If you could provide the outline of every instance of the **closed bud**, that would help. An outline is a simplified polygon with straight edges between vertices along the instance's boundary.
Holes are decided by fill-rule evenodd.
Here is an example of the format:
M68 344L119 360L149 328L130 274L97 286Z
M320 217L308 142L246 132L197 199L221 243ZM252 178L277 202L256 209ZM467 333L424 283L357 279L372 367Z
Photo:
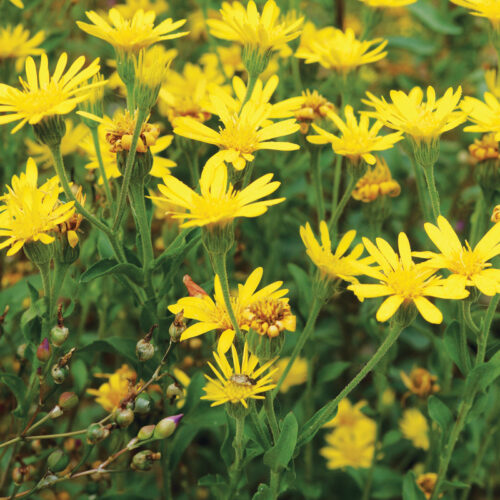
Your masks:
M176 383L171 383L167 388L166 393L166 397L169 399L182 396L183 395L183 391L181 387Z
M78 403L79 400L77 395L73 392L63 392L60 396L58 402L59 406L64 410L68 410L75 407Z
M33 467L31 466L27 466L23 465L19 467L15 467L12 472L12 478L13 482L17 485L21 485L24 482L29 480Z
M148 394L143 392L143 393L139 394L135 400L134 409L135 412L141 414L147 414L152 410L154 403L152 399Z
M47 460L48 469L55 473L59 472L63 470L68 466L69 462L69 456L60 449L55 449L49 456Z
M101 441L108 437L110 433L109 430L100 424L94 423L88 427L86 436L88 444L96 444Z
M144 339L142 339L137 342L136 347L136 355L139 360L144 362L150 360L154 356L155 350L154 345L150 342Z
M146 471L151 469L155 461L159 460L161 457L161 453L155 453L150 450L143 450L138 453L133 457L131 465L131 469L142 471Z
M58 384L62 384L66 378L69 372L69 368L66 366L60 366L58 362L52 366L51 373L54 383Z
M186 329L186 324L184 318L183 310L176 314L174 320L170 326L169 331L170 337L172 342L178 342L182 334Z
M58 405L57 405L50 411L49 415L51 419L56 419L62 415L63 413L63 412L62 408Z
M125 428L127 427L133 422L134 418L134 412L130 409L126 408L124 409L119 409L115 411L114 417L115 421L119 426L121 428Z
M177 414L179 415L170 416L163 419L157 424L154 430L154 438L159 439L164 439L170 437L174 432L183 416L183 414Z
M152 437L155 429L155 425L146 425L148 426L143 426L139 431L137 435L137 438L142 441L148 439Z
M50 339L53 345L58 346L60 346L64 344L64 343L67 339L69 335L69 331L67 327L63 326L58 326L58 325L54 327L53 327L50 333Z
M38 360L43 363L47 362L50 359L52 352L50 345L50 344L47 338L44 338L37 348L36 355Z

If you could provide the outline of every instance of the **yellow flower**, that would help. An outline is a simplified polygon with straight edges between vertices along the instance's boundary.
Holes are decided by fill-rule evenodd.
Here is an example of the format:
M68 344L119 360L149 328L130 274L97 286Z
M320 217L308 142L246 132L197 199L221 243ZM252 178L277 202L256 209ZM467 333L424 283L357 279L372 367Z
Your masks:
M477 16L482 17L489 19L493 26L497 28L500 23L500 3L496 0L450 0L457 5L467 8L471 10L470 14Z
M349 158L351 162L356 163L361 159L371 165L376 164L376 158L372 153L375 151L381 151L391 149L395 143L402 139L402 132L396 132L383 136L379 136L378 133L384 124L380 121L376 121L370 129L369 119L366 114L362 114L358 123L354 115L353 108L348 105L344 111L346 118L345 123L335 112L329 112L327 116L339 129L341 133L340 137L326 131L315 124L311 124L313 128L319 135L308 135L307 139L310 143L317 144L325 144L330 143L335 153Z
M349 28L345 31L330 27L317 30L314 25L310 24L302 36L300 45L295 54L297 58L305 59L305 64L318 63L325 68L334 70L344 75L362 65L372 63L382 59L388 54L384 50L388 42L380 38L369 40L361 41L356 38L353 30Z
M127 19L131 19L136 12L141 9L145 12L154 11L156 15L160 15L168 11L169 6L166 0L126 0L126 4L118 4L113 8L117 9L122 16Z
M309 130L309 125L314 121L318 121L323 119L331 112L335 111L335 106L324 97L319 94L316 89L312 92L307 89L302 92L303 101L299 109L295 110L295 117L300 125L300 132L305 135Z
M469 146L469 151L471 155L476 161L480 162L499 158L500 155L498 142L495 138L495 133L486 134L480 139L475 139L474 143Z
M242 170L248 161L253 161L255 152L264 149L284 151L289 151L299 149L298 145L288 142L276 142L270 140L294 133L298 130L299 126L294 119L283 120L272 124L264 124L268 118L269 106L263 106L258 107L252 102L247 102L239 114L231 111L220 97L212 95L212 103L223 124L218 132L190 117L181 117L176 119L174 133L184 137L218 146L220 150L208 161L217 163L221 161L231 163L236 170Z
M279 20L280 10L274 0L268 0L263 7L262 13L258 12L255 2L250 0L246 8L238 1L231 3L223 1L221 11L222 19L208 19L206 22L210 29L211 34L217 38L230 41L237 42L247 47L255 48L264 53L277 50L281 50L283 46L300 35L299 29L303 22L303 18L288 22Z
M441 253L427 252L418 252L414 255L429 259L422 264L434 270L439 269L447 269L453 274L449 279L454 281L456 287L475 286L481 293L490 296L500 293L500 269L493 267L489 261L500 254L500 225L493 226L482 238L472 250L467 241L464 247L454 230L445 217L439 216L437 222L437 226L427 222L424 227L428 236Z
M175 218L187 220L180 227L206 226L209 230L215 227L224 227L238 217L256 217L266 212L268 207L282 202L286 198L256 201L273 193L280 185L278 181L271 182L273 174L267 174L257 179L240 191L236 190L228 181L227 168L223 162L217 164L213 162L205 164L200 179L200 195L175 177L169 175L163 178L164 183L157 186L163 196L150 198L154 200L170 202L179 207L189 210L188 214L182 210L174 211L168 214Z
M404 437L412 442L415 447L425 450L429 449L428 425L427 421L423 414L418 409L406 409L404 412L399 424L400 429Z
M203 54L200 58L200 62L204 67L206 71L210 71L213 75L218 75L223 78L223 80L231 78L237 73L242 73L245 69L242 57L242 47L237 44L233 44L228 47L220 46L216 47L216 53L210 52ZM220 72L220 67L222 64L223 76Z
M375 451L376 423L371 419L365 418L358 421L356 425L336 428L330 433L325 436L326 446L320 449L320 453L327 461L327 469L335 469L348 467L359 468L368 468L372 465L373 457Z
M463 99L462 108L467 114L469 119L473 124L464 128L465 131L472 132L495 133L495 140L500 140L500 101L491 93L486 92L484 95L484 102L480 101L479 99L467 96Z
M495 95L496 98L500 97L500 83L497 78L497 72L495 69L485 70L485 81L489 92Z
M68 242L71 248L75 248L79 241L78 232L81 224L83 220L83 216L79 213L74 212L71 217L64 221L59 224L55 230L56 231L66 235ZM76 191L75 196L77 201L83 206L85 205L86 197L82 192L82 187L80 186L79 188L73 187Z
M371 420L360 410L368 404L365 400L360 401L354 405L346 398L339 402L337 413L335 417L324 425L323 427L330 428L340 428L344 427L355 428L362 420Z
M462 91L460 85L454 93L453 88L448 88L444 95L437 100L434 88L430 85L427 89L427 102L423 101L424 93L421 87L415 87L407 94L402 91L391 90L390 94L392 103L388 103L383 97L379 99L369 92L366 93L369 99L362 101L368 105L374 107L376 111L368 113L388 127L405 133L417 143L423 142L429 142L438 138L443 133L456 127L465 121L467 115L458 109Z
M308 364L307 360L298 356L294 361L288 374L284 380L280 388L280 393L287 393L291 387L304 384L307 380ZM273 381L277 383L284 371L290 359L288 356L284 358L280 358L276 363L277 370L273 375Z
M155 177L162 178L170 174L170 169L178 165L173 161L160 155L158 155L169 147L173 139L173 135L168 135L157 138L154 144L148 147L153 155L153 163L149 174ZM98 128L98 134L102 159L106 175L108 179L120 177L122 174L118 168L116 155L106 138L109 130L105 124L101 124ZM92 138L88 135L80 145L88 157L89 161L85 166L88 170L94 170L98 173L99 163ZM99 173L98 180L98 184L103 184L103 179Z
M112 45L118 52L138 54L140 50L148 47L158 42L178 38L188 34L184 32L171 33L185 24L186 20L180 20L175 22L170 18L163 21L155 27L154 23L156 16L154 10L146 11L141 9L135 12L131 19L123 17L121 13L115 8L109 10L109 17L111 25L104 19L94 11L87 11L86 16L93 24L76 21L79 28L91 35L104 40Z
M0 236L7 237L0 245L0 249L10 246L7 255L15 255L27 242L40 241L44 244L51 244L54 240L53 232L57 231L58 225L68 220L74 215L74 202L64 203L60 202L58 198L60 189L58 177L53 177L38 188L38 172L37 167L33 159L29 157L26 167L26 173L21 173L19 177L14 175L11 181L11 186L7 186L7 193L0 197Z
M11 59L24 58L28 56L44 54L44 50L38 46L44 41L45 37L44 31L40 31L37 33L30 39L30 32L24 28L22 24L19 24L14 27L10 25L0 29L0 61L7 59Z
M22 1L20 0L9 0L13 5L19 8L24 8L24 5Z
M415 394L421 398L425 398L439 391L441 387L436 383L437 379L437 376L431 374L428 370L418 367L414 367L409 376L405 372L401 371L400 374L402 380L404 384L409 390L409 392Z
M229 402L233 404L241 403L244 407L248 408L247 399L265 399L262 394L276 387L272 380L272 376L276 368L269 371L274 361L273 359L258 367L260 363L258 357L253 354L249 354L247 343L245 341L241 364L235 346L231 346L233 366L229 363L225 354L213 352L213 355L217 364L217 369L212 363L208 363L216 377L215 379L206 375L205 376L208 381L204 388L205 394L201 399L212 401L211 406L217 406Z
M341 239L334 254L332 253L331 242L326 221L321 221L320 226L321 246L317 241L309 224L300 227L300 235L306 248L306 252L309 257L318 268L322 274L326 276L330 279L341 279L353 283L357 283L356 276L363 274L363 269L358 264L365 261L366 259L358 260L363 252L363 244L356 245L350 254L345 255L356 235L356 231L352 230L346 233Z
M83 142L89 133L88 129L84 124L80 123L75 127L72 120L68 119L66 122L66 132L61 141L60 147L62 156L68 156L79 150L83 145L82 140ZM29 139L24 140L27 147L28 155L33 158L35 162L43 168L47 168L53 165L53 157L49 147L45 144Z
M191 379L185 372L178 368L173 367L173 376L175 377L177 386L179 386L182 390L182 394L176 398L176 406L179 410L184 406L188 387L191 381Z
M438 478L438 474L430 472L430 473L421 474L417 477L416 482L418 486L423 492L427 500L431 498L436 483ZM442 494L438 496L442 497Z
M216 330L222 332L219 344L219 351L225 352L232 343L234 336L233 327L225 305L219 277L216 275L214 281L214 300L207 294L197 294L179 299L176 304L171 305L167 308L175 315L182 311L185 318L197 321L183 332L180 339L182 341ZM272 283L257 291L263 272L263 268L257 268L249 276L244 285L238 285L237 295L231 297L231 304L240 329L248 331L250 326L246 317L246 313L251 306L260 302L287 301L284 297L289 291L281 288L283 283L279 281Z
M376 8L396 8L406 6L414 3L418 0L359 0L366 5Z
M385 160L381 157L377 157L377 161L375 167L369 167L367 171L357 183L355 189L353 190L352 197L365 203L374 201L381 196L386 196L395 197L399 195L401 191L399 183L392 178L391 173Z
M136 384L137 374L125 364L123 364L120 369L111 374L97 374L94 376L109 379L97 389L87 389L88 393L96 397L96 402L102 406L107 412L111 412L119 407L121 402L135 390L139 388Z
M381 238L376 238L377 247L368 238L362 238L366 249L380 267L364 266L364 274L378 280L379 284L354 284L347 287L356 294L361 301L365 298L371 298L389 296L379 308L376 315L377 320L381 322L386 321L394 315L401 305L405 307L413 303L427 322L438 324L442 322L443 316L439 309L425 297L433 297L445 299L462 299L468 296L468 292L464 288L449 280L445 280L435 275L435 270L423 263L419 264L414 264L409 242L405 233L400 233L398 241L399 251L399 257L386 241Z
M491 222L493 222L496 224L500 222L500 205L498 205L494 207L494 209L492 213Z
M13 128L12 133L17 132L25 123L36 124L48 117L68 114L81 102L88 98L89 91L96 86L105 85L105 81L92 84L83 83L100 71L99 59L95 59L88 67L82 70L85 60L84 56L79 57L63 75L67 62L67 53L62 53L51 78L49 74L48 59L45 53L41 55L40 69L38 75L33 58L28 57L26 61L26 71L27 83L20 78L23 90L0 83L0 112L5 113L0 116L0 125L20 120L22 121Z

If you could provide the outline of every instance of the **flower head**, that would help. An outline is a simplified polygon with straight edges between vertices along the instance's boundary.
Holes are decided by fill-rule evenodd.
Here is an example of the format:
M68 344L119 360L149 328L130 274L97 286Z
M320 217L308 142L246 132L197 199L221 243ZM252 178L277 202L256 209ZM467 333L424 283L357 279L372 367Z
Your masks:
M274 0L267 0L260 14L254 0L250 0L245 8L238 0L232 3L223 2L220 12L223 19L210 19L206 21L212 35L218 38L239 43L247 47L255 48L262 52L281 50L286 43L300 36L300 28L303 22L303 17L289 22L280 19L280 10Z
M205 164L200 179L200 195L172 175L163 178L164 183L157 186L163 196L150 198L157 201L168 201L181 208L189 210L188 214L181 210L167 214L177 218L186 220L180 227L205 226L210 230L216 227L225 227L237 217L256 217L266 212L268 207L284 201L284 198L268 200L260 200L277 190L280 184L278 181L271 182L272 174L265 175L257 179L240 191L236 190L228 181L227 168L224 163L212 163Z
M369 117L362 113L358 124L353 109L349 104L344 111L346 118L345 122L335 112L329 112L327 116L340 130L341 135L337 136L321 128L315 124L311 124L313 128L319 135L308 135L307 140L314 144L325 144L330 143L335 153L347 157L354 163L358 163L360 159L371 165L376 164L376 158L372 153L376 151L381 151L391 149L395 143L402 139L402 132L397 132L389 134L385 136L379 136L378 133L384 124L380 121L376 121L370 129Z
M309 130L310 124L315 121L319 121L325 118L329 112L335 111L335 106L315 90L311 92L311 91L307 89L302 92L303 101L299 109L295 110L295 117L300 125L300 132L305 135Z
M60 233L66 235L68 243L71 248L75 248L79 242L79 238L78 234L80 226L83 220L83 217L80 213L74 212L71 217L64 221L59 224L55 230ZM82 192L82 188L81 186L76 189L75 197L78 202L83 206L85 205L86 197Z
M473 124L464 128L465 131L472 132L495 133L495 140L500 140L500 102L494 94L487 92L484 95L484 102L476 98L470 97L469 96L465 97L462 104L462 108L468 116L468 118Z
M400 373L401 378L405 386L408 388L409 392L423 398L427 397L439 391L440 387L436 382L437 380L437 376L431 374L428 370L418 367L414 367L408 376L403 370Z
M477 16L482 17L489 19L493 26L497 28L500 23L500 5L497 0L450 0L455 4L466 8L470 10L470 14Z
M413 263L409 241L405 233L400 233L398 241L399 255L395 253L391 246L381 238L377 238L375 246L368 238L363 238L363 242L367 251L374 259L379 267L365 266L363 273L379 281L379 284L354 284L347 287L357 295L359 299L379 297L387 297L378 310L376 316L377 320L383 322L391 318L402 305L405 307L413 303L427 322L438 324L442 322L443 316L439 309L425 297L433 297L445 299L462 299L468 296L468 292L464 288L449 280L445 280L435 275L435 270L422 263L418 264Z
M338 406L337 413L335 417L324 425L324 427L335 428L347 427L352 428L356 427L360 421L368 419L371 420L360 410L367 405L367 401L362 400L353 405L346 397L345 399L341 400Z
M431 498L436 483L438 478L438 473L429 472L424 474L419 475L416 480L417 485L423 492L427 500Z
M418 0L360 0L363 4L376 8L394 8L406 6L414 3Z
M388 42L380 38L372 40L361 41L356 38L353 30L349 28L345 31L330 27L317 30L314 25L309 24L308 29L303 32L300 45L295 54L299 58L304 59L306 64L318 63L325 68L337 71L342 74L346 74L362 65L372 63L382 59L388 54L384 50Z
M416 143L427 142L437 139L443 133L456 127L465 121L467 115L458 109L462 91L460 86L456 91L449 87L442 97L436 100L436 92L431 85L427 89L427 102L423 101L424 93L421 87L415 87L408 93L394 90L390 92L392 103L388 103L383 97L379 99L367 91L368 100L362 101L368 105L374 107L375 111L369 114L382 122L386 126L392 129L403 132L413 139Z
M377 161L375 167L369 167L363 177L358 181L354 190L353 189L352 197L365 203L371 202L382 196L396 197L400 194L401 188L398 182L393 179L391 173L385 160L381 157L377 157Z
M249 353L248 346L245 341L242 357L240 362L236 349L233 344L231 348L233 367L229 363L225 354L213 352L217 368L212 363L208 363L216 378L205 375L208 382L204 387L205 395L200 398L211 401L211 406L217 406L228 402L234 404L240 403L248 409L248 399L265 399L262 394L276 387L271 377L276 369L270 370L274 360L269 361L258 368L259 360L257 356Z
M429 449L429 442L428 431L429 427L426 419L420 411L416 409L406 409L404 412L399 424L400 429L404 437L412 442L415 447L425 450Z
M77 21L77 24L82 30L91 35L104 40L112 45L118 52L137 54L143 49L162 41L181 37L187 34L186 32L172 33L186 23L185 19L174 22L170 17L163 21L155 27L154 23L156 16L154 11L145 11L141 9L135 12L131 19L124 18L117 8L112 8L108 13L111 25L104 19L94 11L87 11L86 16L93 24Z
M15 6L22 9L24 6L23 2L20 0L9 0L11 4L12 3Z
M468 286L474 286L483 294L490 296L500 293L500 269L495 268L489 261L500 254L500 225L496 224L485 234L472 250L467 241L464 247L451 225L444 216L438 216L437 225L429 223L424 224L425 231L440 253L428 252L419 252L414 255L429 259L421 264L433 269L448 269L452 274L451 278L458 288Z
M317 241L312 231L311 227L308 223L300 228L300 234L303 242L306 248L306 253L323 275L330 279L341 279L353 283L357 283L357 276L363 274L363 271L358 264L365 259L358 260L363 252L363 244L356 245L350 254L346 255L347 250L353 241L356 235L356 231L352 230L346 233L341 239L334 254L332 253L331 242L327 225L325 221L321 221L320 226L321 246Z
M474 143L469 146L469 151L471 155L477 162L481 162L485 161L498 159L500 157L499 146L498 142L495 138L495 134L493 133L491 134L486 134L480 139L475 139Z
M28 57L26 61L26 82L20 78L23 90L0 83L0 112L4 113L0 117L0 125L20 120L20 123L15 126L11 133L17 132L25 123L36 124L48 117L68 114L81 102L88 98L90 89L98 85L104 85L105 81L92 84L85 84L85 82L99 71L99 59L95 59L88 67L82 70L85 60L83 56L79 57L64 74L67 62L67 54L63 52L58 61L54 73L50 77L47 55L42 53L38 75L33 58Z
M60 189L58 177L53 177L38 188L38 172L37 167L33 159L29 157L26 167L26 173L21 173L19 177L14 175L11 182L11 186L7 186L7 193L0 197L0 235L7 238L0 245L0 249L11 246L6 255L15 255L27 242L40 241L44 244L51 244L54 240L53 232L58 231L58 225L68 221L74 214L74 202L62 203L58 198Z
M131 19L136 12L141 9L146 12L150 11L154 11L156 15L163 14L169 10L169 6L166 0L126 0L125 4L116 4L114 8L116 8L124 18Z
M297 357L294 361L288 374L285 378L280 388L280 393L287 393L291 387L304 384L307 380L308 368L308 362L305 358ZM288 356L284 358L281 358L275 363L276 369L272 377L274 382L277 383L286 368L290 359Z
M496 224L500 222L500 205L496 205L493 210L491 218L491 222L495 223Z
M24 28L20 23L16 26L8 25L4 28L0 28L0 61L7 59L13 59L24 58L28 56L39 55L45 51L38 46L44 41L45 37L44 31L40 31L30 38L30 32Z

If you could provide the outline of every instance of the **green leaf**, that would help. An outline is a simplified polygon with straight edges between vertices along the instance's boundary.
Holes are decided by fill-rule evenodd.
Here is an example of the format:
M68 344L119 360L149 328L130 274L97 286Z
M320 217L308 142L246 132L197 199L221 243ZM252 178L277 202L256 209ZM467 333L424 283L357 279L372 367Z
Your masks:
M319 370L317 379L319 383L329 382L336 379L349 367L351 363L342 361L337 361L328 364L324 366Z
M415 477L413 472L409 471L405 476L403 483L403 500L427 500L422 490L417 486Z
M299 298L298 302L301 314L305 317L307 317L310 307L312 298L311 297L311 279L308 275L303 269L292 263L289 263L287 267L291 274L296 284Z
M457 366L463 375L467 374L464 367L461 361L460 352L460 331L459 333L460 326L457 321L452 321L445 330L443 340L445 349L447 353L453 361Z
M102 259L88 269L81 275L80 280L81 283L87 283L97 278L110 274L123 274L127 276L136 283L140 284L143 280L143 275L142 270L133 264L129 263L119 263L114 259Z
M393 49L397 49L406 50L420 56L430 56L436 53L439 47L436 43L433 43L422 39L410 37L396 36L387 37L388 43L388 48Z
M408 10L424 25L431 30L446 35L459 35L463 31L461 27L453 23L453 18L451 15L447 16L444 12L442 12L432 5L429 1L419 0L418 2L408 6Z
M220 455L228 468L232 464L234 460L234 450L232 445L233 437L235 433L235 423L233 418L231 418L226 412L226 425L224 437L220 450Z
M264 454L263 460L265 464L274 470L279 471L287 467L293 455L298 435L298 425L295 416L292 412L289 412L285 418L276 444Z
M483 391L495 381L500 375L500 351L498 351L489 361L481 364L473 368L466 379L466 392L474 390Z
M261 483L258 487L256 493L253 495L252 500L273 500L274 498L270 489L268 485L266 484Z
M136 340L117 337L110 337L104 339L96 340L78 350L79 355L83 355L87 353L106 352L116 352L127 358L134 366L139 363L135 354Z
M448 407L436 396L433 395L428 398L428 409L429 415L433 421L435 421L439 426L445 435L453 422L453 417L452 413Z
M198 485L201 486L214 486L223 485L227 484L227 479L223 476L220 474L207 474L199 479L198 481Z
M165 260L174 258L182 253L184 253L193 246L201 241L201 235L198 235L188 241L186 241L187 236L195 229L193 228L187 228L182 231L169 245L155 261L154 266L155 267L162 264Z
M22 379L16 375L8 373L0 373L0 382L4 384L8 387L15 397L17 401L17 407L13 413L17 417L21 418L26 415L31 401L27 400L26 395L27 390L25 385Z

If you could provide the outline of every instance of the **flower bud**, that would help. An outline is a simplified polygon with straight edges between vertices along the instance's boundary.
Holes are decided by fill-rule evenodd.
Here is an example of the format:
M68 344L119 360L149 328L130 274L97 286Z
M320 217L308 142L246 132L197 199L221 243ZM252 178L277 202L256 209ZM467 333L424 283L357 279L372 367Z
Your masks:
M42 363L46 362L50 359L52 352L50 345L50 344L47 338L44 338L40 344L39 345L36 352L37 359Z
M142 339L137 342L136 347L136 355L139 360L143 362L150 360L154 356L155 350L154 345L150 342L144 339Z
M24 343L19 345L16 352L18 357L22 360L24 360L27 358L25 357L27 346L29 345L26 343Z
M134 412L130 409L126 408L124 409L119 409L115 411L114 417L115 421L119 426L121 428L125 428L127 427L133 422L134 418Z
M53 345L58 346L58 347L64 344L64 343L67 339L69 334L69 331L67 327L62 326L62 327L57 325L53 327L50 333L50 339Z
M164 439L170 437L174 432L183 416L183 414L177 414L179 415L170 416L163 419L157 424L154 430L154 438L159 439Z
M139 394L135 400L134 409L135 412L141 414L147 414L152 410L154 403L152 399L148 394L143 392L143 393Z
M62 384L66 378L69 373L69 368L65 365L66 366L61 366L57 363L53 365L51 369L51 373L54 383L58 384Z
M148 426L143 426L139 431L137 435L137 438L142 441L148 439L152 437L155 429L155 425L146 425Z
M161 457L161 453L155 453L150 450L143 450L136 454L132 459L131 468L135 470L145 471L150 470L153 465L155 461L159 460Z
M167 388L166 392L166 396L169 400L170 399L177 397L181 397L183 395L183 391L181 387L176 383L171 383Z
M59 472L63 470L67 467L69 463L69 459L68 455L64 453L62 449L56 449L48 456L47 463L49 470L55 473Z
M59 417L63 414L63 412L62 408L58 405L57 405L50 411L49 415L51 419L55 419Z
M98 423L93 423L88 427L86 436L88 444L96 444L109 436L110 432L107 428Z
M71 409L77 405L79 400L77 395L73 392L63 392L60 396L58 402L59 406L64 410L68 410Z
M186 324L184 318L183 310L176 314L174 320L170 326L169 331L170 337L172 342L178 342L182 334L186 329Z
M23 465L19 467L15 467L12 472L12 478L13 482L17 485L21 485L22 483L28 481L30 478L32 470L33 472L33 467L31 466L27 466Z

